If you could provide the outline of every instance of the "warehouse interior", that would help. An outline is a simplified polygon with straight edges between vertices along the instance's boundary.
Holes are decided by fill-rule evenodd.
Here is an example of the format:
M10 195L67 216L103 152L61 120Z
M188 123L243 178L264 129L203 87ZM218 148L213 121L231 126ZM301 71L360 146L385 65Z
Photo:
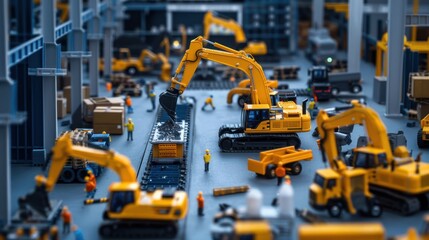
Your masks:
M417 0L201 0L2 0L0 7L0 239L295 239L425 239L429 237L429 179L429 2ZM66 212L72 215L71 221L65 221Z

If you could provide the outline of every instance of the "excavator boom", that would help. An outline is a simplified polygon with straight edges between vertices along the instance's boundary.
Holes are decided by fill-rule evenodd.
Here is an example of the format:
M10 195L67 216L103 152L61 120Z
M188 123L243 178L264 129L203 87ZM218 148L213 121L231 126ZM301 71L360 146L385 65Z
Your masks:
M218 43L211 42L200 36L191 41L189 49L185 53L175 72L174 76L171 80L171 85L169 89L160 95L160 104L165 110L173 121L175 121L175 112L178 96L183 93L189 84L196 70L201 59L206 59L231 67L239 69L247 75L251 83L251 95L253 104L266 104L271 108L270 90L262 67L250 56L243 51L238 51L230 48ZM217 49L204 48L202 43L206 43L212 45ZM178 78L181 72L182 74L182 78L180 82Z
M224 19L216 16L211 12L209 11L205 13L204 20L204 39L209 39L210 29L211 25L218 25L223 27L229 30L234 33L235 37L235 41L238 43L245 43L247 40L244 32L241 26L235 21L231 19Z

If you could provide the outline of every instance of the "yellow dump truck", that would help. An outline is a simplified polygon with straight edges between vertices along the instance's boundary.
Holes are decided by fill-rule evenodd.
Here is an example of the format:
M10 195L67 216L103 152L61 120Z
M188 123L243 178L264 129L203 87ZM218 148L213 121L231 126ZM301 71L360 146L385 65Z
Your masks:
M279 164L283 166L289 174L296 175L300 174L302 170L302 166L300 161L307 160L305 161L312 160L313 156L312 154L312 150L308 150L300 149L296 150L294 146L285 147L276 149L260 152L260 161L248 157L248 170L254 172L258 175L267 177L268 178L276 178L275 169Z

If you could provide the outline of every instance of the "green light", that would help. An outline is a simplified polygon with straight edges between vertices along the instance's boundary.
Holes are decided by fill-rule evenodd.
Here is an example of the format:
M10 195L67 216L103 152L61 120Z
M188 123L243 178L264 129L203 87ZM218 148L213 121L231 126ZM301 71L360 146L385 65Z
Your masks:
M330 57L328 57L327 60L328 63L330 63L334 60Z

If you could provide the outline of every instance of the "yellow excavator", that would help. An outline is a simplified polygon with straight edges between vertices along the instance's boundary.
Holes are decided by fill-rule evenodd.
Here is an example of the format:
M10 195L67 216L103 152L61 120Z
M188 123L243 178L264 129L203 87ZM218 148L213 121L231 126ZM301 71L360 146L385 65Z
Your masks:
M147 72L153 69L151 65L152 64L157 62L158 58L156 54L151 51L152 50L146 49L142 50L139 58L135 58L131 56L130 49L126 48L119 48L118 58L112 58L112 72L123 72L129 75L133 76L140 72ZM100 59L99 64L99 70L104 72L104 63L103 59ZM145 59L149 59L151 64L148 64Z
M24 203L34 209L42 215L46 215L46 209L50 209L50 202L47 193L52 191L56 183L60 173L68 158L72 157L90 160L97 164L111 169L117 173L120 178L120 182L112 183L109 188L109 195L106 209L103 215L104 220L99 229L99 234L103 237L109 238L113 237L117 238L170 237L175 236L178 230L177 223L187 215L188 207L188 198L186 192L182 191L175 191L175 189L157 190L153 192L145 192L140 190L140 186L136 179L136 173L129 160L126 156L110 151L105 151L79 146L73 145L69 135L65 134L58 139L52 150L52 161L47 178L42 175L36 176L36 191L27 195L21 199L21 205Z
M368 145L353 149L353 157L351 161L352 168L361 169L365 169L368 173L370 188L371 193L375 195L383 207L400 211L402 214L407 215L414 213L420 210L428 209L429 205L429 164L421 162L421 153L415 160L410 154L408 150L405 146L399 146L392 151L385 126L376 112L370 108L363 105L354 99L348 109L330 117L326 111L320 111L317 117L317 125L321 140L320 141L321 147L327 155L329 159L340 159L335 141L335 129L346 126L357 124L364 125L368 139Z
M164 47L165 53L158 53L157 56L157 62L158 60L161 64L161 69L160 76L159 76L162 81L166 82L170 80L171 76L171 69L172 67L170 61L169 63L170 51L170 42L168 37L167 36L163 38L163 40L160 45L162 47Z
M247 39L242 27L235 21L231 19L224 19L217 16L212 12L208 10L204 17L204 39L209 39L210 29L211 25L216 25L221 26L231 31L235 36L235 40L238 45L237 48L243 50L247 53L254 55L267 55L267 47L265 42L255 42L253 41L247 42Z
M231 124L223 125L219 130L219 147L224 151L233 151L238 150L243 151L269 149L290 146L300 147L301 142L297 132L308 132L311 128L311 122L310 117L306 110L306 99L301 106L292 101L279 102L276 95L270 95L271 91L263 70L261 66L249 55L245 52L235 50L218 43L211 42L200 36L191 41L189 49L185 53L172 78L170 87L164 92L160 94L160 104L170 117L170 123L174 123L176 119L176 107L178 98L187 88L199 64L202 59L210 60L227 66L239 69L245 73L250 80L250 94L252 104L246 104L243 109L242 120L242 124ZM211 45L218 49L203 48L203 43ZM182 78L179 82L179 74L182 74Z

